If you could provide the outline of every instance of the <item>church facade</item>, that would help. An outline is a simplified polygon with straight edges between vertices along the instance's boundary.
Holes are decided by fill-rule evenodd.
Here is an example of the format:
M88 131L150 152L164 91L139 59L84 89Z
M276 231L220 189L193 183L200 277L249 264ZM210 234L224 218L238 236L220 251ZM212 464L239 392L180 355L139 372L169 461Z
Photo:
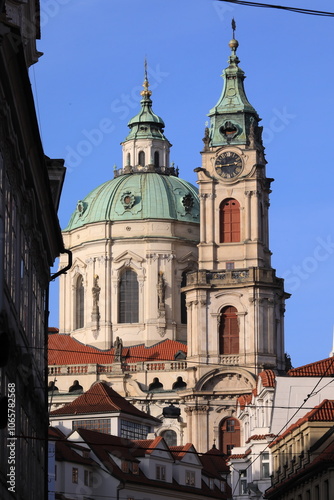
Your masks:
M178 446L190 441L199 452L206 452L214 444L227 455L234 446L240 446L240 423L235 417L237 397L249 394L256 388L256 376L266 368L281 373L285 371L284 337L284 302L289 295L284 292L283 280L277 277L270 261L268 209L271 179L266 176L266 163L258 114L245 96L244 77L237 55L238 42L233 38L229 44L231 52L224 74L224 87L218 102L209 112L210 124L205 133L201 167L196 169L198 189L180 178L169 160L170 144L164 133L165 123L152 110L151 90L145 74L140 111L129 123L129 133L123 143L123 164L111 180L96 188L78 203L63 236L65 246L73 255L73 267L60 277L60 331L49 334L49 379L52 383L51 397L54 409L74 398L68 390L76 378L84 391L97 381L105 381L138 407L163 421L159 432L169 444Z

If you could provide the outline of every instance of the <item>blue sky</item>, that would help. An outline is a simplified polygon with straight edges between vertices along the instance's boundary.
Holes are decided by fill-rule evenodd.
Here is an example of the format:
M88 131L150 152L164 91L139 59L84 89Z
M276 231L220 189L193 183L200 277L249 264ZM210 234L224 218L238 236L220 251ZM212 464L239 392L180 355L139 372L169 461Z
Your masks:
M121 142L127 135L127 121L138 112L146 56L154 110L166 123L165 134L172 144L171 159L180 168L180 176L195 184L196 178L193 170L201 165L200 153L207 114L219 98L223 83L220 75L227 64L232 17L236 19L240 66L246 73L245 87L248 99L262 117L268 177L273 177L270 212L270 244L273 266L286 281L285 290L293 295L287 302L285 321L286 350L291 356L293 365L298 366L327 357L332 347L334 258L333 175L334 116L333 73L334 19L268 9L240 6L218 1L204 0L41 0L42 39L38 43L38 49L44 54L30 72L45 153L52 158L65 158L68 168L59 211L61 226L65 227L78 201L96 186L113 177L113 165L121 166ZM279 4L334 12L333 1L291 0ZM49 325L58 326L57 286L52 287Z

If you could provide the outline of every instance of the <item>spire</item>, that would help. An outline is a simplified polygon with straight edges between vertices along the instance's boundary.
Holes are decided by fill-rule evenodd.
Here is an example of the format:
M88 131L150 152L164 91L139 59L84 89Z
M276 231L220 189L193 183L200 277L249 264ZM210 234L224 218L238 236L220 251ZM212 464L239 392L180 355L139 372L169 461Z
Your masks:
M144 89L140 94L141 95L144 97L150 97L152 94L153 93L149 90L148 89L150 85L149 86L147 71L147 60L145 57L144 66L144 81L142 87L143 85Z
M240 61L237 55L237 50L239 46L239 42L235 39L236 22L232 19L232 38L228 44L231 50L231 53L228 59L228 67L223 71L224 85L222 93L216 105L210 111L208 115L211 119L210 142L210 146L220 146L226 144L249 144L249 139L250 129L256 125L260 120L256 111L252 105L248 101L244 88L244 83L245 75L242 69L238 65Z
M142 98L140 102L141 106L141 109L138 114L133 117L128 123L130 130L130 132L124 141L137 138L146 138L167 140L163 133L165 125L163 120L152 111L152 102L151 97L152 93L149 89L150 84L148 80L147 61L145 57L144 66L144 81L142 86L145 89L140 92Z

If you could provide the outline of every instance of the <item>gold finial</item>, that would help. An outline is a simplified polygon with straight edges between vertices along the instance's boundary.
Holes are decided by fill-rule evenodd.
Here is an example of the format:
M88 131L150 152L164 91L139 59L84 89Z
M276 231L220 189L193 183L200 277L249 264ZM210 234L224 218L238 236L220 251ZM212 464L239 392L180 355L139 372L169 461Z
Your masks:
M229 45L229 46L232 50L234 54L235 53L239 45L238 41L235 38L236 23L233 17L232 19L231 25L232 27L232 40L230 40Z
M147 61L145 57L144 66L144 81L142 87L143 85L144 89L140 94L141 95L144 97L148 97L152 95L152 93L149 89L148 91L149 85L147 73Z

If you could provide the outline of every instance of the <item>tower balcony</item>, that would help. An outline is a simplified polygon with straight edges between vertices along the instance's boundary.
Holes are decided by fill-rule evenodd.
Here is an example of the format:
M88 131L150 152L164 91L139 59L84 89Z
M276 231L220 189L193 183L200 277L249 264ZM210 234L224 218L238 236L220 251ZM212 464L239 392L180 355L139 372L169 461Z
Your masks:
M283 287L283 279L276 277L275 269L269 268L249 267L251 268L244 268L227 270L215 271L201 270L188 273L186 287L210 287L215 286L219 287L224 286L234 286L239 284L246 285L262 284L263 285L267 284L271 286Z

